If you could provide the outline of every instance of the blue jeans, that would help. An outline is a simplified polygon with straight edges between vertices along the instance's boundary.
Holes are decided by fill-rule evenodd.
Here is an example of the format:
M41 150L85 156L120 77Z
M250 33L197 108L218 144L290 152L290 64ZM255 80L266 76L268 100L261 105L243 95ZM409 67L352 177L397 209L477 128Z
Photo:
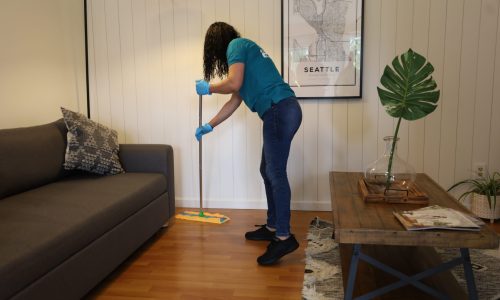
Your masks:
M276 229L276 236L288 236L290 233L290 213L291 191L287 175L287 165L292 139L300 126L302 119L302 113L300 105L295 97L291 97L285 99L274 105L263 115L263 147L260 171L264 181L268 206L267 217L267 226Z

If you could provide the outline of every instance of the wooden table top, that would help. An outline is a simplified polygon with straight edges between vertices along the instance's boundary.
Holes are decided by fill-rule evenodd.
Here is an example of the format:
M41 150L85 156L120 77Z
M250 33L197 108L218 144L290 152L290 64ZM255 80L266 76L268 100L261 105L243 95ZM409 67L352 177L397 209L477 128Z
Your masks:
M443 230L407 231L393 215L393 211L417 209L425 205L412 204L365 203L358 191L358 180L364 175L356 172L330 172L330 185L333 215L335 230L335 238L339 243L414 246L448 247L459 248L481 248L488 249L499 248L499 239L497 234L486 225L478 232ZM418 173L416 181L429 197L429 205L439 205L471 213L443 189L426 174Z

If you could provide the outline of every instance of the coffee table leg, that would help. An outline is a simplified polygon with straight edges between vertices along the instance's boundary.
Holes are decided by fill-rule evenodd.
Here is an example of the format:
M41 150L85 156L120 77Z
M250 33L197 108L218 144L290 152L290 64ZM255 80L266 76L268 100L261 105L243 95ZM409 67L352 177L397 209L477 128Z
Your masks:
M478 299L477 295L477 291L475 283L474 276L473 272L470 258L469 251L467 248L461 248L460 250L463 261L464 272L465 274L467 284L468 294L469 299L473 300L477 300Z
M353 247L351 262L349 270L348 280L346 293L344 297L344 299L349 300L351 300L353 296L354 283L355 283L358 264L359 260L361 244L354 244Z

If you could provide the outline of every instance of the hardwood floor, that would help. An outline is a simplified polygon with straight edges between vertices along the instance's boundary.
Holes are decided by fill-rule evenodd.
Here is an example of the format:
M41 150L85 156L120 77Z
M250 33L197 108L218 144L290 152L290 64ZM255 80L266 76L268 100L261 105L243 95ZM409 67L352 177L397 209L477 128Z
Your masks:
M254 229L253 225L265 223L265 210L223 210L215 209L210 211L220 212L230 217L231 221L223 225L176 220L165 230L158 234L127 261L104 282L88 295L88 299L112 300L141 299L228 299L251 300L267 299L271 300L290 299L300 299L303 280L305 249L307 244L306 237L308 224L316 215L329 221L332 217L330 212L314 212L292 211L292 230L300 244L299 249L283 258L280 264L269 267L260 267L255 259L265 251L268 242L246 241L243 233Z
M141 248L99 286L88 295L87 299L112 300L180 299L184 300L195 299L221 299L260 300L301 299L304 267L304 251L307 245L306 238L308 223L316 216L330 221L332 217L331 212L314 212L292 211L292 229L301 245L299 249L283 258L279 265L268 267L258 266L255 259L265 251L268 242L245 241L244 236L245 231L253 230L255 224L265 223L265 210L228 210L216 209L211 211L220 212L230 217L231 221L223 225L176 220L166 229L159 233ZM500 221L490 225L500 234ZM178 212L185 210L179 208Z

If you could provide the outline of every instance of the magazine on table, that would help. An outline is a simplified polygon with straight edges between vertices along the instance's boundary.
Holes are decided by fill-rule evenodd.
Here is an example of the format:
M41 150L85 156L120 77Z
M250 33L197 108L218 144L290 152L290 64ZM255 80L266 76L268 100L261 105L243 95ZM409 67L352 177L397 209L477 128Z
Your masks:
M484 222L473 216L456 210L451 208L442 207L437 205L430 206L410 211L398 211L394 212L395 217L399 220L406 229L411 231L420 230L440 229L453 230L479 231Z

